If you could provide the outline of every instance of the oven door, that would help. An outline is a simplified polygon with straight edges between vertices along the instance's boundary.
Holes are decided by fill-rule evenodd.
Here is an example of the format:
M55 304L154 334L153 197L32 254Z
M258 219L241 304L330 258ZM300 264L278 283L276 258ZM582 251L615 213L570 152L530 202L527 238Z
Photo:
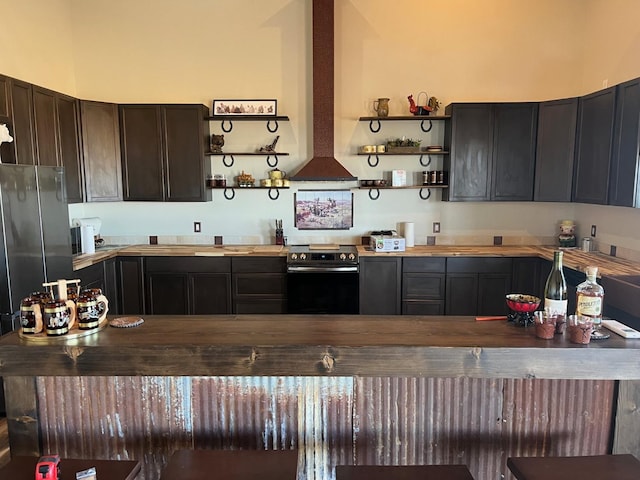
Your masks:
M359 314L359 279L357 266L333 267L292 266L288 268L287 283L288 313L293 314Z

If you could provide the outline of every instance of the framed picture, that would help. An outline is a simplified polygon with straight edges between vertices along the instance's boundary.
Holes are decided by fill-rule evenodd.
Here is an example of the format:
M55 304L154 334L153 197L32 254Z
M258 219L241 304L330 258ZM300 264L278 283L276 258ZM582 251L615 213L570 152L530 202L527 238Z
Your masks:
M299 190L294 194L295 216L295 227L301 230L345 230L353 227L353 193L349 190Z
M277 100L273 99L263 99L261 100L213 100L213 114L216 116L277 116Z

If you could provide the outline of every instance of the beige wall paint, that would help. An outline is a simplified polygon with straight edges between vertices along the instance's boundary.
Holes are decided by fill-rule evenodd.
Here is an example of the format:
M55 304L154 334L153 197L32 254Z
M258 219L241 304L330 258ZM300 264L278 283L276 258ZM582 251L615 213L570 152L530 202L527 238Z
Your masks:
M70 0L0 0L0 9L3 18L2 27L2 53L0 57L0 73L53 89L71 95L75 95L75 68L73 62L73 45Z
M640 66L634 54L638 50L640 2L632 0L425 0L341 0L336 2L336 156L359 178L376 178L394 168L421 171L416 159L386 157L375 170L354 154L357 146L404 134L421 138L426 143L441 143L441 125L424 135L415 124L388 126L374 138L357 117L370 114L371 101L380 96L391 97L391 114L407 113L406 95L426 91L443 101L509 101L542 100L577 95L600 88L604 77L612 84L640 75ZM77 97L116 102L195 102L209 104L213 98L278 98L279 111L292 119L281 126L279 147L292 154L281 158L280 169L294 170L310 157L311 113L311 0L135 0L29 0L16 7L7 0L1 0L17 19L15 30L24 29L35 9L38 28L6 58L0 57L0 72L13 75L22 70L31 82L69 92L64 83L71 83ZM292 218L293 191L283 191L278 202L267 201L265 192L239 192L231 203L214 191L214 202L200 205L90 204L70 207L72 216L101 215L104 219L103 235L139 234L190 235L193 220L203 221L203 238L218 234L237 241L269 241L272 218L283 218L290 241L354 239L374 228L394 228L399 221L416 221L417 243L423 243L433 221L441 221L444 235L554 236L558 220L574 217L586 231L592 222L603 223L598 235L612 235L618 244L638 248L639 226L637 210L612 207L591 208L572 204L464 204L439 202L439 193L426 202L418 199L417 190L384 192L378 202L369 200L365 191L355 191L355 227L347 232L302 232L294 229ZM233 133L226 136L227 150L252 150L274 139L261 125L236 123ZM261 178L270 168L258 159L238 160L232 169L223 168L218 158L212 158L212 171L235 175L243 168ZM60 51L55 64L67 74L42 67L42 62L52 61L49 49ZM298 184L295 188L348 188L350 184ZM628 224L623 235L614 236L615 224L609 217ZM69 28L56 36L57 22ZM219 134L219 125L212 124L211 130ZM42 17L55 18L53 25Z
M617 84L640 76L640 28L638 20L640 16L640 2L636 0L585 0L587 11L585 26L583 76L581 93L589 93L603 88L603 81L607 80L609 86Z

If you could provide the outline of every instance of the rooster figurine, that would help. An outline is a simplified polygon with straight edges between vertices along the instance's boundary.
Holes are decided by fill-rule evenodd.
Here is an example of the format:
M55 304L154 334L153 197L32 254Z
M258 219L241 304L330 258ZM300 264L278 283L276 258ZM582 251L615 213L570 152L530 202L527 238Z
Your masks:
M410 95L406 98L408 98L409 104L410 105L409 108L410 113L415 114L413 115L417 114L418 110L418 108L415 103L413 99L413 95Z

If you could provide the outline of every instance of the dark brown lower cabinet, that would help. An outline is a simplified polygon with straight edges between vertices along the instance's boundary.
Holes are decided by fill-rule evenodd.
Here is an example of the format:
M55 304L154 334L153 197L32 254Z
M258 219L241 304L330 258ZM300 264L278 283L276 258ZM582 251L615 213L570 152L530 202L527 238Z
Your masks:
M104 261L81 269L74 272L75 278L80 279L80 289L99 288L107 298L109 302L109 314L116 314L120 312L119 304L118 287L118 277L116 271L116 267L117 263L116 259L112 258Z
M445 282L446 258L436 258L404 257L403 262L402 287L402 315L443 315L445 308Z
M231 314L231 258L175 257L146 257L145 264L145 292L146 314L159 314Z
M285 257L234 257L231 264L232 274L233 302L232 313L237 314L283 314L287 312L287 290L286 261Z
M446 290L446 302L445 311L447 315L505 315L508 311L505 299L505 295L511 292L512 272L512 258L466 257L464 258L448 258L447 263Z
M549 271L543 271L543 264L544 260L536 257L528 258L513 258L512 285L512 293L520 293L534 295L542 298L544 291L544 287Z
M116 261L116 270L118 291L117 296L117 309L110 309L114 313L126 315L141 315L146 313L144 295L144 257L118 257Z
M359 293L360 303L360 314L371 315L400 315L401 309L402 257L360 257Z

